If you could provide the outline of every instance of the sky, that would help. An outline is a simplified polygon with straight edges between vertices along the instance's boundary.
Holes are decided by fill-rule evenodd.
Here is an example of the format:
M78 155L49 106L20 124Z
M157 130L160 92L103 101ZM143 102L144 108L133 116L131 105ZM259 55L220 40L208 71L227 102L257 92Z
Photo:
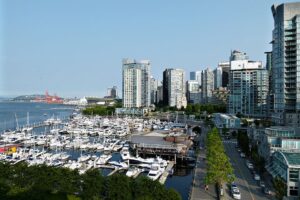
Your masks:
M263 0L235 0L217 1L191 0L187 1L177 0L125 0L53 0L49 1L31 0L0 0L0 96L10 96L30 94L43 94L47 90L52 94L56 94L63 97L105 96L107 88L117 85L120 95L122 86L122 58L132 58L139 60L146 59L151 61L152 69L152 75L157 79L162 79L162 73L165 68L182 68L186 70L186 76L188 80L190 71L201 70L207 67L215 68L219 62L228 61L231 50L237 49L246 52L252 60L257 60L265 62L264 52L272 49L270 43L272 36L273 22L271 7L274 2L278 4L291 1Z

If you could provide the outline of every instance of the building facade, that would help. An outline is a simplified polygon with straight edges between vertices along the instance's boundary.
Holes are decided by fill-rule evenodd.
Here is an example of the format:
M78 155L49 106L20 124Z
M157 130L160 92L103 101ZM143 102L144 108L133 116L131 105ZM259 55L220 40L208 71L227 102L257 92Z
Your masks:
M218 89L218 88L222 87L222 67L218 66L217 68L213 70L214 78L214 90Z
M201 86L201 71L194 71L190 72L190 80L193 80L198 81L198 82Z
M175 107L179 108L183 107L186 108L187 104L186 94L185 83L185 71L181 69L175 69L169 68L171 69L166 69L163 74L163 100L165 104L171 107Z
M220 62L219 64L218 62L218 67L221 67L222 69L222 86L223 88L227 88L228 87L229 79L230 66L230 62Z
M122 85L123 107L128 108L132 108L149 107L151 103L150 87L151 81L151 68L150 61L145 60L138 62L132 59L123 59L123 66Z
M197 104L197 103L201 103L201 91L200 86L198 82L199 81L194 80L191 80L187 81L186 85L187 90L186 94L188 103Z
M228 108L228 113L233 114L241 114L245 116L252 117L263 118L267 117L267 99L269 86L268 83L268 71L263 67L261 62L245 60L244 58L249 58L244 54L237 52L244 56L240 56L244 60L234 60L230 61L229 91ZM237 56L230 56L236 59L239 57Z
M202 103L209 103L212 97L212 92L214 88L214 76L213 72L210 68L206 68L208 69L203 70L201 74L201 82L202 99Z
M297 38L300 33L300 2L295 3L288 3L272 6L272 12L274 20L274 24L272 46L272 74L273 80L272 89L274 97L274 109L272 115L272 121L279 125L288 125L289 118L295 118L296 120L291 121L297 121L300 111L300 58L300 40ZM298 126L300 125L300 122L292 125ZM290 115L287 118L286 115Z

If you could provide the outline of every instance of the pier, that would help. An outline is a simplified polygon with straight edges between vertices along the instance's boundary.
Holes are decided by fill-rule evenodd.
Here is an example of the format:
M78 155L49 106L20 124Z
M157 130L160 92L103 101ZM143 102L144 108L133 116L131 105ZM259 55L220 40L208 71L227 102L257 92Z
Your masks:
M168 165L163 173L160 178L159 181L161 184L164 184L169 174L169 173L173 168L175 163L173 162L175 161L169 161Z

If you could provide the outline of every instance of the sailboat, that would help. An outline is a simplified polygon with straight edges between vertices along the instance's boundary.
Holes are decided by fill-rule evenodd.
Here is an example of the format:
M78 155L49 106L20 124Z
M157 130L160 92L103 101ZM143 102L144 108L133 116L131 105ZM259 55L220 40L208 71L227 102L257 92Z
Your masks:
M33 127L30 127L29 122L29 112L27 112L27 125L24 127L23 127L22 131L25 132L29 132L33 130Z

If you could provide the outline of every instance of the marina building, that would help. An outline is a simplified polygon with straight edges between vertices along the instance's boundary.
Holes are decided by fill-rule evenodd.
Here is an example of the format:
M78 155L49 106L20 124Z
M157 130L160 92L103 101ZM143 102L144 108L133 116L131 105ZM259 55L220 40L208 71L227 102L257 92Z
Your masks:
M150 85L151 83L151 68L150 61L146 60L143 60L139 62L135 60L131 59L123 59L122 91L123 95L123 107L128 108L132 108L149 107L151 103Z
M272 12L274 20L274 24L272 44L272 70L273 86L272 90L274 97L274 109L272 115L272 121L278 125L300 126L300 62L299 58L300 46L300 41L298 37L300 33L300 2L296 2L294 3L286 3L272 6Z
M213 120L217 128L230 128L237 129L241 127L241 122L240 118L236 117L237 116L221 113L214 113L213 116Z
M228 113L233 114L241 114L245 116L252 117L263 118L267 117L267 99L269 86L268 81L268 72L262 65L261 61L253 61L247 60L248 56L244 53L235 51L232 53L238 55L231 55L232 60L230 62L229 88L229 92Z
M187 104L186 96L185 81L185 71L182 69L178 69L168 68L170 69L166 69L163 73L163 100L165 104L171 107L175 107L179 108L183 107L186 108Z

